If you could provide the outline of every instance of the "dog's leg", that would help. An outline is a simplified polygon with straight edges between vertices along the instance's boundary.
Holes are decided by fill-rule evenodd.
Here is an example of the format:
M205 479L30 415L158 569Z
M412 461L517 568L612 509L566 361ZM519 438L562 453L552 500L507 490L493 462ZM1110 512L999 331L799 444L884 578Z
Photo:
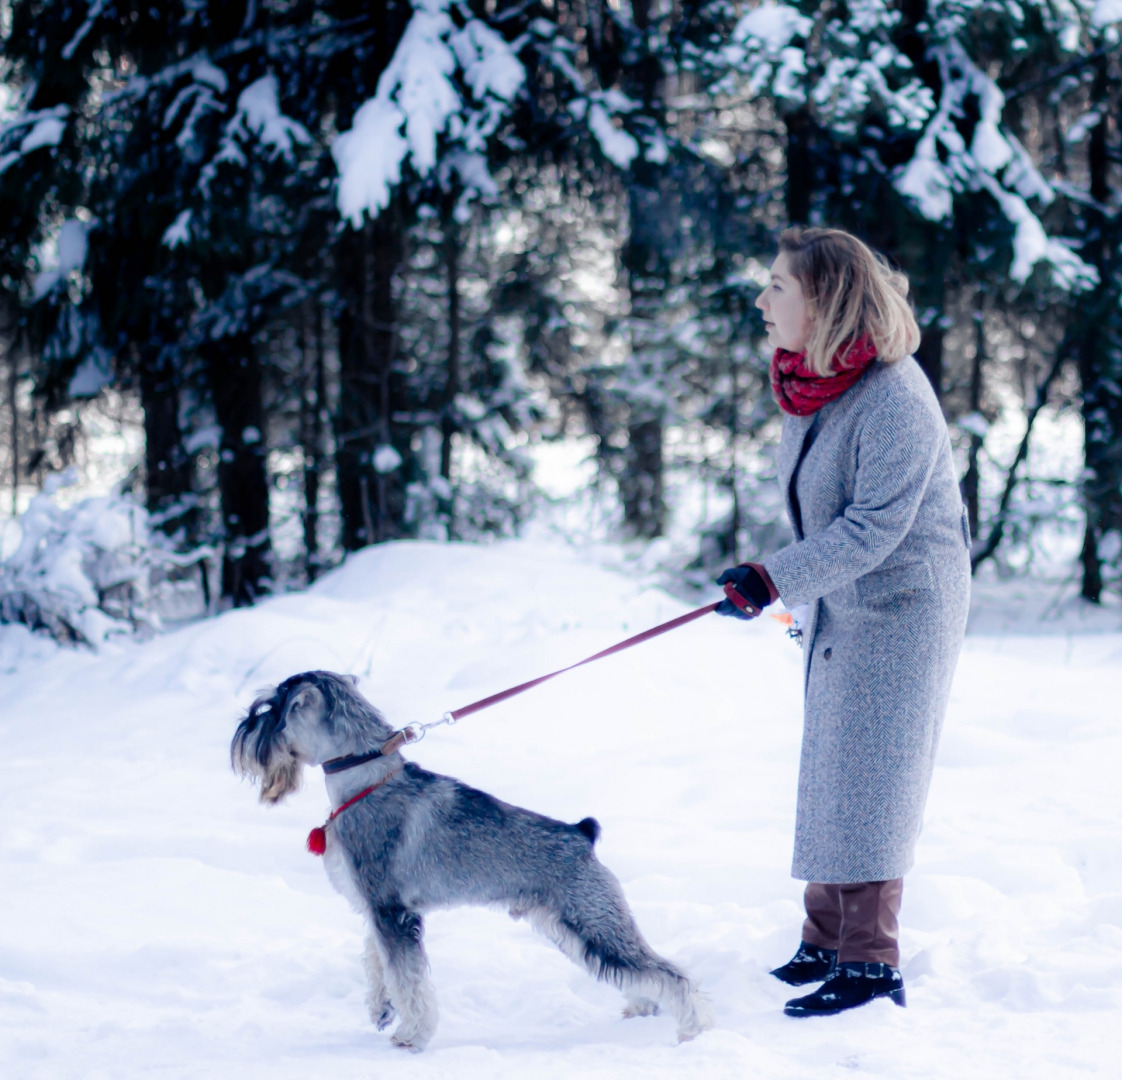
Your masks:
M385 981L384 969L375 930L371 928L367 935L363 957L363 962L368 981L367 1005L373 1022L379 1031L385 1030L392 1022L396 1015L396 1011L391 1001Z
M629 911L607 913L594 924L583 927L584 955L585 964L594 975L619 987L626 997L625 1017L655 1015L664 1009L676 1019L679 1042L691 1039L712 1025L707 1002L690 979L675 965L652 951L640 934Z
M592 975L620 987L627 999L624 1017L652 1015L664 1007L677 1021L679 1041L690 1040L712 1025L708 1002L681 970L654 952L642 938L615 878L598 861L587 865L587 873L572 881L572 893L563 899L560 911L540 906L527 913L533 926L556 944L570 958L586 967Z
M622 1014L625 1019L659 1015L660 1009L658 1002L649 998L640 996L632 992L627 994L627 1002Z
M438 1017L435 995L428 974L428 961L422 945L423 925L421 917L395 902L375 907L373 915L374 926L386 961L385 977L390 997L400 1016L400 1022L393 1036L395 1045L415 1051L423 1050L435 1033Z
M600 977L617 983L626 995L628 1003L624 1011L624 1017L655 1015L664 1008L673 1015L677 1023L678 1041L688 1041L710 1027L713 1022L708 1001L700 992L695 984L677 967L649 949L640 939L645 956L639 964L630 958L605 958Z

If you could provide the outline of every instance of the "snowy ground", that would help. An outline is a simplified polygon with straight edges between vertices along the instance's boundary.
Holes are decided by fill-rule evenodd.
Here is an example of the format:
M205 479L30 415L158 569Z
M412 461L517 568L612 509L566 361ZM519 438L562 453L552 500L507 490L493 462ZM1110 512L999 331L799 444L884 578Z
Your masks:
M959 670L917 866L906 882L902 948L910 1008L880 1002L837 1018L793 1022L780 1014L788 992L766 969L787 959L798 939L800 886L788 877L800 725L799 652L772 623L737 624L714 616L430 735L411 756L512 801L572 822L593 813L603 824L600 858L619 875L649 941L700 979L714 1002L717 1029L677 1047L669 1018L620 1020L618 994L595 983L520 924L492 911L462 910L432 916L426 934L443 1020L430 1051L415 1057L395 1050L365 1019L360 968L361 924L302 845L309 827L322 821L327 804L318 770L290 805L266 810L228 768L228 743L239 713L258 687L312 666L360 673L364 691L398 723L420 720L581 657L686 608L563 547L521 541L482 548L401 543L362 553L312 590L100 655L59 651L10 626L0 636L0 1073L6 1080L133 1077L406 1078L734 1077L1053 1078L1122 1073L1111 1032L1122 1008L1122 816L1116 773L1122 754L1122 617L1109 613L1086 634L1051 612L1053 632L1016 636L1016 603L977 616Z

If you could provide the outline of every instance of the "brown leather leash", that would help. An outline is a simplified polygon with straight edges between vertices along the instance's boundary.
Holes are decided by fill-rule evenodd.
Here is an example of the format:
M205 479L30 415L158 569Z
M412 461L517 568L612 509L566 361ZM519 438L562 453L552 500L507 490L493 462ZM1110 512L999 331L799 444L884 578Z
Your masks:
M462 718L516 696L564 673L630 648L685 625L716 610L721 601L699 608L637 634L573 664L501 691L444 714L440 720L425 724L410 724L396 732L379 748L364 754L341 757L323 763L325 773L335 773L351 768L378 757L390 756L405 745L419 741L429 728L455 723ZM400 765L375 783L359 792L333 811L323 825L312 829L307 838L307 849L316 856L326 852L327 830L336 817L368 796L400 772ZM740 609L748 611L751 607L730 583L724 586L725 595Z
M633 647L685 625L714 611L721 602L717 601L639 633L575 663L493 694L457 709L445 712L440 720L425 724L410 724L395 733L381 748L381 755L391 754L407 744L419 741L428 729L446 724L451 725L463 718L516 696L565 673ZM724 586L725 595L738 606L743 608L744 601L730 583Z
M566 667L499 692L445 714L446 722L451 723L522 693L538 685L574 669L620 652L687 624L715 610L719 602L700 608L642 632Z

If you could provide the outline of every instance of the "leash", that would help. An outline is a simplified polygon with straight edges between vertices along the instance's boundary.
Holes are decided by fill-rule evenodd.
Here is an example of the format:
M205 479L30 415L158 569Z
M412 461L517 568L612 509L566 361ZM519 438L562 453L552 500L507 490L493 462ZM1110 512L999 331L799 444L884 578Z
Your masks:
M398 731L378 749L362 754L335 758L323 763L324 772L331 774L346 770L376 758L391 755L403 746L420 741L429 729L447 724L451 726L461 719L525 692L545 682L577 668L618 653L685 625L715 611L721 602L714 602L630 637L573 664L498 692L454 710L445 712L439 721L409 724ZM361 791L334 810L322 826L312 829L307 840L308 851L322 856L326 849L326 829L338 815L362 800L400 772L399 768L389 773L378 782ZM742 610L755 610L735 589L731 582L723 586L728 599Z
M381 756L388 756L406 745L420 741L429 729L445 725L453 725L463 718L509 699L570 671L640 644L685 625L714 611L721 603L716 601L635 635L568 666L498 692L459 708L445 712L439 720L428 723L412 723L399 730L379 748L365 754L332 759L324 763L324 772L331 773L341 771ZM723 586L726 594L731 601L743 610L746 602L730 583Z
M575 669L623 651L683 626L716 610L720 601L699 608L628 638L575 663L501 691L454 710L446 711L440 720L425 724L411 724L397 732L383 747L383 753L389 753L408 743L419 741L429 729L446 724L453 725L463 718L502 702L527 691L543 683ZM739 608L744 602L739 593L732 597L735 590L731 583L724 586L726 594Z

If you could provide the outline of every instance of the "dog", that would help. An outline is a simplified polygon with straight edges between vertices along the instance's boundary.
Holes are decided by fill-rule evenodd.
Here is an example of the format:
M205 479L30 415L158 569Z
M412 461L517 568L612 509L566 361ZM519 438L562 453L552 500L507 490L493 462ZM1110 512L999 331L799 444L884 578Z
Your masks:
M364 917L368 928L365 956L371 1018L380 1031L398 1019L392 1040L397 1046L419 1052L431 1041L439 1017L423 942L423 917L432 910L468 904L502 906L516 919L524 919L596 978L613 984L626 995L625 1017L654 1015L664 1008L676 1019L679 1041L691 1039L711 1025L707 1004L696 985L674 964L655 953L640 934L616 877L599 862L593 850L601 828L592 817L572 825L500 801L451 777L435 774L401 758L398 739L381 753L396 732L356 688L356 680L323 670L294 675L254 700L231 741L231 763L235 771L260 783L260 801L274 804L299 788L304 766L323 765L328 793L335 812L319 836L330 881Z

